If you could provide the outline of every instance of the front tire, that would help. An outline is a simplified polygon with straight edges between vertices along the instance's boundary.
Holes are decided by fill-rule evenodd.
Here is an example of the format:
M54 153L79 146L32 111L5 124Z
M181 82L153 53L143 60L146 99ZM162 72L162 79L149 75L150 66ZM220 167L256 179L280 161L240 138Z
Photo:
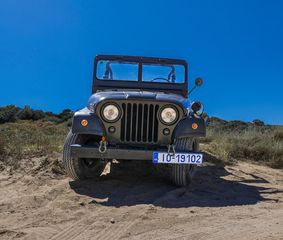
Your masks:
M91 142L89 138L87 137L74 134L70 131L67 136L65 141L63 153L63 164L65 168L67 175L75 180L82 180L90 178L98 178L101 174L105 168L106 162L101 160L102 159L87 159L75 158L71 156L71 145L74 144L85 144Z
M171 171L171 177L173 182L178 186L187 186L192 182L192 178L195 170L195 166L191 164L192 165L182 164L172 164ZM175 147L175 151L178 152L185 152L198 151L199 147L199 143L197 139L187 138L181 138L176 140Z

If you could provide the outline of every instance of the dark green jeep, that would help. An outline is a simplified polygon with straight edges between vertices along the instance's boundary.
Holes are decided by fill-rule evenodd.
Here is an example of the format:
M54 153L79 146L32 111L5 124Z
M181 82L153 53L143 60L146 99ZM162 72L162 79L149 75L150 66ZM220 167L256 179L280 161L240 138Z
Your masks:
M92 94L86 107L74 114L72 128L66 139L64 149L64 164L68 175L75 179L93 178L100 176L107 162L115 158L119 161L128 160L136 160L149 161L160 166L165 164L170 170L172 179L176 185L183 186L189 184L196 165L201 165L204 156L199 151L198 138L206 134L205 122L202 116L202 104L198 102L189 103L188 94L188 71L187 62L183 60L145 57L99 55L95 57ZM202 80L197 78L193 89L202 84Z

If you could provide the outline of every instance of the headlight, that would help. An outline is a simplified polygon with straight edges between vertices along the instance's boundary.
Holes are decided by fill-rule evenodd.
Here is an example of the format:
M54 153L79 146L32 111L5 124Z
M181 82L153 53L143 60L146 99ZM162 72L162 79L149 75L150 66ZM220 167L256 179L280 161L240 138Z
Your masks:
M161 112L161 120L166 124L172 124L176 121L178 116L177 115L177 111L175 110L176 109L171 107L168 107L164 108Z
M107 105L103 108L102 112L103 116L104 117L106 121L116 121L118 119L119 115L119 110L117 106L110 104L111 105Z
M197 101L195 102L193 102L191 106L192 111L196 114L200 116L200 114L201 116L204 110L203 104L201 102Z

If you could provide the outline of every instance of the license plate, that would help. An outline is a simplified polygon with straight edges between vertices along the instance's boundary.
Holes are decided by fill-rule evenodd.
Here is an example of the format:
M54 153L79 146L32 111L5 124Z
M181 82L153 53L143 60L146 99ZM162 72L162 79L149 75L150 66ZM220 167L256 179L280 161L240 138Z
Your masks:
M203 154L201 153L180 153L170 154L166 152L154 152L153 155L153 163L174 164L194 164L198 165L202 164L203 160Z

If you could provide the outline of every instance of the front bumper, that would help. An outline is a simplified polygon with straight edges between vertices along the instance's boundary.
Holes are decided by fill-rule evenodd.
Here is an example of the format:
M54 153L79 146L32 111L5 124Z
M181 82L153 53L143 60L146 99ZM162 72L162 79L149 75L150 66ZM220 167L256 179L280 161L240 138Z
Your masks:
M98 149L98 147L88 146L83 146L78 144L74 144L72 145L71 146L71 154L73 157L82 158L94 158L111 159L115 159L136 160L152 160L153 152L155 152L150 150L128 149L120 149L108 147L105 153L100 153Z

